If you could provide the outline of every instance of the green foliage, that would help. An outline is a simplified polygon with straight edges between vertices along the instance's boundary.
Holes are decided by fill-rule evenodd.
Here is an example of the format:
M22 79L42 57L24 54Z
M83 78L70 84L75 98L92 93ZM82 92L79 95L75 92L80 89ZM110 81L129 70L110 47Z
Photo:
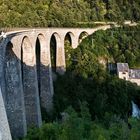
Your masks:
M58 76L57 80L54 85L55 85L55 93L54 98L55 108L58 115L62 111L70 105L78 111L80 107L80 102L84 101L88 102L90 111L93 119L97 118L99 119L103 119L103 116L107 113L111 113L115 114L124 118L128 118L130 114L131 110L131 100L139 99L140 89L136 87L136 85L132 83L121 80L114 76L112 76L108 73L108 69L107 67L108 63L126 62L129 63L130 67L139 67L140 65L138 60L140 55L140 45L138 40L140 36L138 31L140 27L121 27L123 28L110 29L106 31L98 31L94 34L84 39L80 45L73 51L69 52L70 58L66 61L69 62L65 76Z
M108 124L107 126L98 121L99 120L92 121L86 103L82 103L81 106L80 110L81 110L79 115L72 107L67 108L64 112L68 114L67 115L66 119L58 123L58 122L49 123L43 124L43 126L37 131L33 129L30 130L28 134L24 140L139 140L140 137L139 133L140 125L140 121L134 118L129 118L129 122L128 123L124 121L120 118L117 118L114 116L108 118Z
M77 49L72 50L71 45L67 38L65 44L66 50L66 54L67 72L62 76L58 75L57 79L54 83L55 94L54 95L54 116L52 117L55 121L44 124L40 129L31 129L27 136L24 140L140 140L140 120L134 118L130 118L131 113L131 101L140 102L140 88L134 84L120 79L114 75L113 76L108 73L107 66L108 62L114 63L117 62L128 62L130 66L135 67L139 67L140 45L138 40L140 36L138 31L140 27L123 27L104 31L99 31L92 35L84 39ZM62 112L66 115L61 116ZM43 117L45 119L45 113Z
M28 132L28 135L25 139L24 137L24 140L38 140L39 139L39 135L40 131L38 128L30 128Z
M76 64L83 66L83 62L81 61L84 61L85 65L88 66L93 66L92 64L86 65L85 61L88 61L88 58L90 61L87 63L92 63L91 60L94 61L97 63L103 64L109 62L114 63L121 62L125 62L129 63L130 67L138 67L140 66L140 62L138 61L140 58L140 45L139 40L140 34L139 29L140 31L140 26L135 26L137 27L126 27L110 29L106 31L99 31L85 39L78 47L75 51L73 57L77 59L78 63ZM80 67L76 66L76 68L80 69ZM81 56L85 58L83 58L81 60ZM101 60L105 60L103 61L101 63Z
M21 0L1 0L0 3L0 27L92 27L96 26L91 22L96 21L115 21L119 23L121 23L125 20L138 21L140 20L140 6L138 1L136 0L130 1L132 0L124 0L126 1L118 0L46 0L38 0L40 1L35 0L31 1L25 0L19 1Z
M138 120L134 118L130 118L129 121L129 122L132 127L130 131L130 138L128 139L132 140L130 139L135 140L136 140L140 139L140 132L139 134L140 130L140 120Z
M124 118L128 116L131 109L131 101L140 91L134 87L136 86L128 82L127 83L124 81L117 78L109 77L104 80L91 79L87 79L80 77L74 77L70 74L67 74L67 75L63 77L59 77L58 83L56 84L55 85L55 108L57 113L63 111L67 106L71 105L78 111L80 107L80 102L84 101L88 101L90 111L92 115L92 118L97 118L102 119L106 112L111 112L118 115L122 116ZM61 88L61 85L63 85L63 88Z
M69 68L71 66L72 62L71 61L72 57L71 53L72 55L73 49L71 43L72 42L70 36L66 36L65 41L65 55L66 67Z

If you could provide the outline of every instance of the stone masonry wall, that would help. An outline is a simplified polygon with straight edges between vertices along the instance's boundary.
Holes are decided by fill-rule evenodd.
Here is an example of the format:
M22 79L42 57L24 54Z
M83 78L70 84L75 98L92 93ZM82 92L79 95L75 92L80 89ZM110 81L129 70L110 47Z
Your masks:
M4 41L3 43L1 39L0 52L0 134L1 140L12 140L10 132L9 125L8 121L5 107L3 98L1 90L1 88L3 80L2 78L3 78L2 76L3 70L4 54L5 54ZM6 39L5 42L7 42Z

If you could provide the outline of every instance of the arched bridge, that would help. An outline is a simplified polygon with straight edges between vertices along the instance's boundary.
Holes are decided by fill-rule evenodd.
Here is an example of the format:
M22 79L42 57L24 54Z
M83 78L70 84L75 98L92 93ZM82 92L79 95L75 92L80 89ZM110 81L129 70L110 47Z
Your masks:
M50 44L52 36L56 39L56 67L58 72L60 73L65 71L65 59L64 42L67 35L70 35L72 48L76 48L81 40L80 36L82 33L86 33L86 35L89 35L100 29L105 30L111 27L109 24L104 26L95 28L96 29L82 28L58 28L26 29L8 32L0 37L0 116L0 133L5 139L3 140L10 140L10 130L12 135L16 137L21 137L27 134L27 128L32 125L39 126L42 124L40 104L44 108L49 112L52 108L53 88L50 52Z

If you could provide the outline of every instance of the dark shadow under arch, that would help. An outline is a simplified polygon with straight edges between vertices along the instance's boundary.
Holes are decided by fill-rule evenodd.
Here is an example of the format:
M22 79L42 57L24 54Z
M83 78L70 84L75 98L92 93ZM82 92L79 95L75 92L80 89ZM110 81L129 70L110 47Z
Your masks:
M40 94L40 76L41 62L41 57L40 59L41 53L41 47L39 38L37 36L36 45L36 49L35 47L36 55L36 64L37 74L38 84L39 96Z
M54 33L51 37L50 42L50 51L51 63L52 71L55 72L56 72L56 62L57 56L56 58L57 53L56 55L57 51L57 42L55 34Z
M69 33L66 33L65 38L64 40L69 42L69 44L72 48L72 43L74 36L75 35L71 32L67 32Z
M70 64L71 54L71 53L73 49L72 47L73 43L73 37L74 37L73 33L69 32L65 35L64 41L64 45L65 49L64 47L65 51L65 58L66 64L66 68L68 68Z
M22 70L22 74L23 88L25 104L26 120L28 128L33 125L39 127L41 124L41 118L40 105L38 89L36 68L35 55L35 49L33 48L31 43L28 37L26 36L25 36L22 41L22 43L21 48L22 48L21 52Z
M78 42L81 43L83 39L87 37L89 34L85 31L84 31L80 33Z
M48 50L51 48L47 48L50 46L47 46L48 43L45 36L43 34L39 34L36 40L36 66L37 72L38 86L41 104L41 110L42 108L41 112L43 117L45 116L43 114L47 112L51 111L52 107L53 91L53 86L51 80L52 82L51 76L52 76L51 72L50 63L50 58L49 54L50 55ZM50 114L48 113L46 116L47 116Z

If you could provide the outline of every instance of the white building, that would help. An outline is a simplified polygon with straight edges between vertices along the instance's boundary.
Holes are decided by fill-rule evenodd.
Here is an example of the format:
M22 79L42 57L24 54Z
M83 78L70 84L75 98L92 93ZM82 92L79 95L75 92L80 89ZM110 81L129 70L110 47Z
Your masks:
M117 63L117 73L119 78L127 80L132 82L135 83L140 86L140 69L129 69L128 63Z

